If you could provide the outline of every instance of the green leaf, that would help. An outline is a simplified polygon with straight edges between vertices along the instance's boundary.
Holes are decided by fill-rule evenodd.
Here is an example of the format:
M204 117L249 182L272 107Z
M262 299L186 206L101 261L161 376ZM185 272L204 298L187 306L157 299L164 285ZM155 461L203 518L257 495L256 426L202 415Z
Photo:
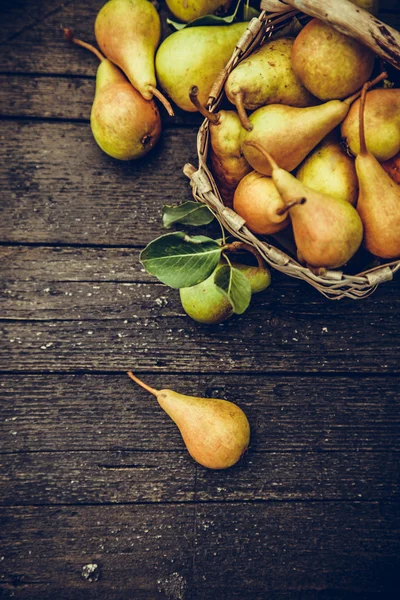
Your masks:
M220 259L221 247L216 241L204 236L195 236L191 237L182 232L177 232L164 235L150 242L140 255L140 260L146 270L168 286L175 288L190 287L206 279L215 269Z
M163 214L163 223L164 227L169 228L174 224L177 223L194 226L205 225L211 223L214 218L214 216L206 205L198 202L188 201L179 205L169 206L170 205L165 205L162 210Z
M218 16L213 14L205 15L194 20L188 23L177 22L171 19L167 18L167 23L173 26L175 29L180 30L187 27L197 26L220 25L229 24L233 23L238 13L239 8L243 0L238 0L235 10L231 14L224 16Z
M236 314L241 314L248 308L252 295L250 283L244 274L240 270L229 265L224 265L215 273L214 283L231 304L233 309Z

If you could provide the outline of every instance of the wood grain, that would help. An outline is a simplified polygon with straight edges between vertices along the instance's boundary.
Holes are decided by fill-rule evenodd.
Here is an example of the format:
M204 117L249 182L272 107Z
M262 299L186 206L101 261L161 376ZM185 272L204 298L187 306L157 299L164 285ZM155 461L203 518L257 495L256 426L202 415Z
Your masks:
M251 454L262 452L344 452L393 451L400 450L399 428L400 420L398 401L399 378L385 375L373 377L314 376L261 374L248 376L232 373L228 375L138 373L143 379L158 389L171 388L183 393L205 397L223 398L237 403L247 414L251 427ZM0 374L0 452L29 452L106 451L183 452L182 440L176 427L147 392L132 383L125 374L109 375L91 373L86 375Z

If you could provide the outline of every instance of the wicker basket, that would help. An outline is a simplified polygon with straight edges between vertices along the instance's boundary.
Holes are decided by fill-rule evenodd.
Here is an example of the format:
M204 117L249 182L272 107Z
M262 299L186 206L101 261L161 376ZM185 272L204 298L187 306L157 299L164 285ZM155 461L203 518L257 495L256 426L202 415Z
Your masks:
M395 272L400 269L400 260L384 263L378 260L373 268L367 268L354 276L340 270L328 270L321 276L298 263L292 248L283 241L282 235L259 238L246 227L245 220L230 208L225 206L213 177L207 165L209 138L209 122L207 118L202 124L198 132L197 143L199 166L197 170L190 164L185 165L184 172L190 179L194 198L208 205L220 222L234 237L255 247L270 266L292 277L305 280L329 299L340 299L346 297L357 299L370 295L380 283L392 280ZM364 11L358 9L345 0L286 0L285 4L277 0L263 0L260 8L277 11L273 13L263 10L259 17L250 22L248 28L238 43L230 60L211 90L208 107L211 112L215 111L224 97L224 84L231 70L242 60L278 31L287 26L294 16L301 19L309 15L322 18L371 47L382 58L400 69L400 35ZM302 13L296 9L301 7ZM380 34L382 39L376 39Z

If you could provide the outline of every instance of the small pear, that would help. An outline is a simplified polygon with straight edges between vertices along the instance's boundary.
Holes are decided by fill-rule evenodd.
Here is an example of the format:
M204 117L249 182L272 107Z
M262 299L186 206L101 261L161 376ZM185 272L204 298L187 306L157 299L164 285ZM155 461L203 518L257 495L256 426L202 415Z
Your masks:
M221 195L226 205L231 207L233 202L233 194L239 182L251 169L241 150L241 134L243 129L238 114L234 111L221 110L216 113L212 113L203 106L198 99L198 88L194 85L190 91L190 99L202 115L209 119L209 127L211 148L210 155L211 169Z
M400 186L393 181L372 153L367 149L364 126L364 117L365 101L368 85L365 85L361 96L359 129L360 133L360 152L356 158L355 164L359 181L359 194L357 209L364 225L364 245L371 253L381 258L388 259L398 258L400 254Z
M296 172L296 178L311 188L325 194L348 201L354 206L356 205L358 196L358 181L355 168L354 161L343 149L336 135L330 134L307 156Z
M114 158L121 160L130 160L140 158L149 152L157 142L161 133L161 118L154 101L145 99L127 80L120 70L94 47L74 37L70 29L65 29L64 34L68 40L93 52L101 62L97 71L95 96L91 111L90 120L93 135L97 143L103 151Z
M371 75L374 65L374 53L357 41L318 19L313 19L304 26L297 36L293 45L292 58L292 66L293 70L302 83L313 95L322 100L340 99L351 95L363 85Z
M400 150L400 89L392 88L382 88L368 92L365 107L365 137L368 150L376 157L379 162L388 160L397 154ZM359 99L351 108L341 127L341 134L351 153L356 156L360 153L359 115L360 109Z
M292 172L317 144L345 118L353 101L361 94L360 90L345 100L332 100L321 105L302 108L276 104L267 105L256 110L249 119L253 127L252 131L245 131L242 136L242 147L245 158L254 169L263 174L271 176L272 171L270 163L262 153L257 150L258 144L270 153L282 168ZM371 82L373 86L384 77L383 73ZM256 146L245 142L257 142Z
M225 14L229 10L232 0L165 0L169 9L175 17L184 22L190 22L200 17L211 14L217 14L221 16Z
M314 269L324 268L333 269L342 266L355 254L361 244L363 231L362 222L356 210L349 202L323 194L309 188L284 169L279 168L272 156L257 143L258 148L271 163L272 171L272 178L291 216L294 235L299 257Z
M160 41L161 27L159 15L154 5L147 0L110 0L100 9L95 22L95 34L96 40L102 51L113 63L120 67L134 87L139 91L146 100L151 100L154 95L161 101L170 115L174 114L171 106L164 96L157 90L154 61L155 52Z
M290 219L285 208L286 204L282 199L272 179L253 170L241 180L234 194L234 209L246 222L247 227L256 234L263 235L273 234L286 228L290 223ZM284 210L283 214L279 211Z
M305 107L316 103L315 99L302 84L293 71L291 64L291 56L294 38L283 37L266 43L241 62L231 71L225 84L225 92L229 101L235 105L240 115L243 126L247 129L251 129L251 124L244 109L253 110L267 104L282 104L299 107Z
M240 22L229 25L219 26L195 26L182 29L173 33L162 42L156 54L156 71L158 80L162 88L177 105L184 110L195 113L196 109L189 97L189 92L192 86L196 86L200 89L199 99L202 105L206 105L212 87L219 73L224 69L234 50L238 41L246 29L248 22Z
M155 396L162 409L167 413L177 426L189 453L196 462L209 469L226 469L235 464L242 456L248 447L250 439L250 427L245 413L235 404L225 400L194 397L181 394L172 390L166 389L157 390L149 386L136 377L133 373L128 372L128 376L139 385Z

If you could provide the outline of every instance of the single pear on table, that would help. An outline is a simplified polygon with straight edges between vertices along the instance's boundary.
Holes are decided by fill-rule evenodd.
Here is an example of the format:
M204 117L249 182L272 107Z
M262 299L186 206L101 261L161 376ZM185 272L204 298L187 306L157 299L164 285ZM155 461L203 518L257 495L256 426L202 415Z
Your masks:
M354 206L356 205L358 196L358 181L353 158L349 156L343 149L335 132L327 136L306 158L301 164L296 173L296 178L311 188L322 193L346 200Z
M89 50L97 56L101 62L97 70L95 95L90 116L90 122L93 135L97 143L103 151L114 158L121 160L130 160L140 158L149 152L157 142L161 133L161 118L155 102L151 100L145 100L141 94L131 85L121 71L109 60L104 57L95 47L74 37L72 31L64 28L65 37L70 41Z
M392 259L400 257L400 186L393 181L372 153L367 146L364 125L364 113L368 86L365 84L359 105L360 117L360 151L355 161L359 184L359 194L357 208L364 226L364 245L373 255L386 259Z
M95 22L95 34L96 40L102 51L113 63L120 67L134 87L139 91L146 100L151 100L154 94L165 107L170 115L174 114L171 105L156 87L156 81L154 61L155 53L160 41L161 33L161 27L159 15L154 5L148 0L110 0L100 9Z
M243 154L240 141L243 128L238 115L235 111L227 110L221 110L213 113L207 110L200 102L198 98L198 88L194 85L190 91L190 99L199 112L209 120L210 144L210 159L212 172L225 205L232 207L234 192L238 184L245 175L251 171L251 168Z
M305 107L316 103L315 99L303 85L293 71L291 64L291 57L294 38L284 37L275 40L269 41L242 61L231 71L225 84L225 92L229 101L236 106L243 125L247 129L251 129L251 124L247 116L246 109L253 110L267 104L282 104L299 107Z
M293 70L302 83L313 95L322 100L341 99L346 97L358 90L369 78L373 70L375 57L373 52L354 39L338 31L323 21L313 18L300 32L294 42L292 54L292 66Z
M197 110L189 98L189 93L192 86L197 86L199 90L199 102L206 106L211 89L217 77L225 67L248 24L246 21L233 24L221 26L197 26L185 28L173 33L162 42L156 54L156 69L157 77L161 87L166 93L181 109L192 112Z
M344 120L353 101L359 97L361 90L344 100L332 100L316 106L301 108L277 104L273 104L261 107L252 113L249 119L253 127L251 131L244 130L241 141L244 155L251 166L260 173L270 176L272 172L271 164L254 144L247 144L247 142L255 142L269 152L280 166L288 171L293 171L322 139ZM372 81L371 85L378 83L386 74L382 73Z
M213 14L224 15L229 10L232 0L166 0L167 6L174 16L186 23L205 15Z
M299 260L314 269L333 269L342 266L355 254L362 242L363 228L361 220L355 208L348 202L316 191L306 186L287 171L279 167L271 155L261 146L257 143L250 142L256 145L270 163L272 168L272 178L290 214Z
M397 154L400 150L400 89L394 88L380 88L368 92L365 107L365 137L368 150L376 157L379 162L388 160ZM351 108L341 127L341 134L350 152L354 155L358 155L360 151L359 116L360 110L359 99Z
M271 177L265 176L255 171L252 171L242 179L235 191L234 198L234 209L246 222L246 226L255 233L261 235L266 235L276 233L287 227L290 223L290 217L285 209L286 205L278 191Z
M180 431L184 442L189 453L196 462L209 469L226 469L237 463L249 446L250 438L250 425L244 412L235 404L226 400L188 396L169 389L157 390L144 383L131 372L127 372L130 378L157 398L159 404L175 423Z

